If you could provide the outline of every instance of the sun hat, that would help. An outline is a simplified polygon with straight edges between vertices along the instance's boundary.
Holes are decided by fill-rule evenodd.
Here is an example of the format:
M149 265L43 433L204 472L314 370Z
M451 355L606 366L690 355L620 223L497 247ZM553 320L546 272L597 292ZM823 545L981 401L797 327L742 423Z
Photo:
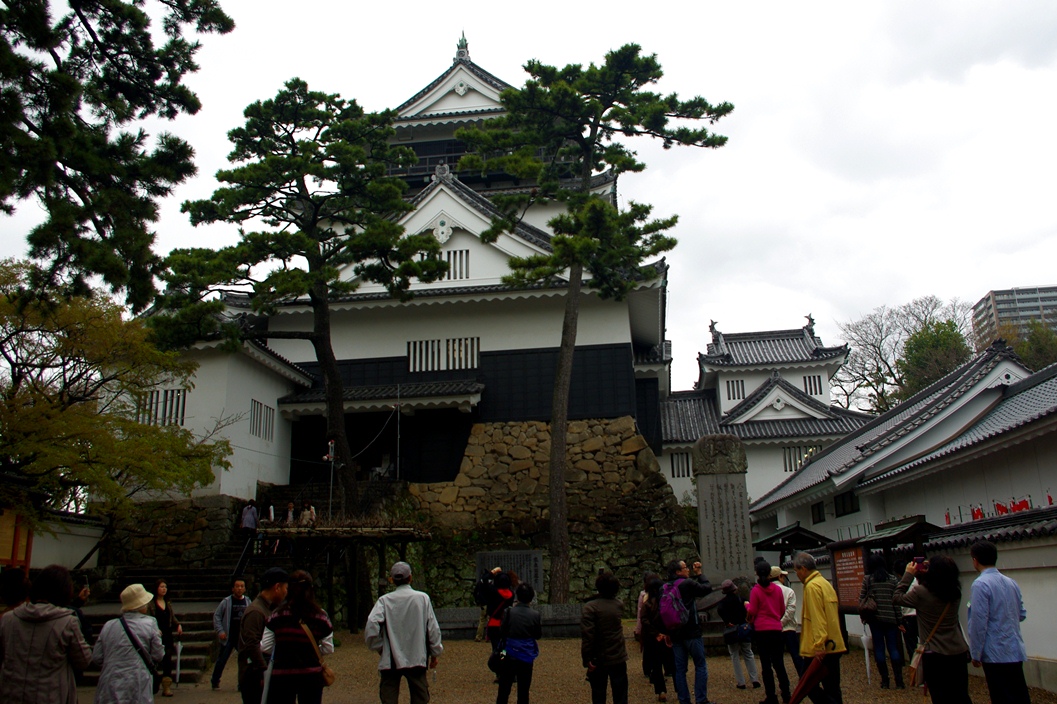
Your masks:
M778 566L772 566L769 578L775 580L782 576L788 575L788 572L783 570Z
M145 590L142 584L134 584L127 587L121 592L120 596L122 607L122 612L136 611L146 606L153 599L153 595Z
M728 579L723 581L721 585L721 591L726 594L732 594L737 591L737 587L732 581Z

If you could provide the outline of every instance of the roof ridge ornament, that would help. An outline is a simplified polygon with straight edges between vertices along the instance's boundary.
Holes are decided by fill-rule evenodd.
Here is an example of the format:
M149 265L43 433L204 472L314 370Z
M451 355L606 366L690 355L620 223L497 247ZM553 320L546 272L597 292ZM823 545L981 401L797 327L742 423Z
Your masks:
M461 61L466 62L471 62L468 46L468 43L465 37L465 32L463 31L460 39L457 44L457 52L454 61L456 63Z

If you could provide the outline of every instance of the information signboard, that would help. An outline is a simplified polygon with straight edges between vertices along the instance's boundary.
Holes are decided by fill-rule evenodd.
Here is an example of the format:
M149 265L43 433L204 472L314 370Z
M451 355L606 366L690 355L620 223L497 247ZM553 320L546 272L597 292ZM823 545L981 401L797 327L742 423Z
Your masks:
M858 608L860 591L865 574L864 549L860 545L832 550L832 558L834 585L837 593L839 607L857 612Z
M541 551L523 550L525 551L502 551L480 552L476 554L476 564L477 576L494 567L501 567L504 571L513 570L518 574L520 581L532 585L537 592L545 590Z

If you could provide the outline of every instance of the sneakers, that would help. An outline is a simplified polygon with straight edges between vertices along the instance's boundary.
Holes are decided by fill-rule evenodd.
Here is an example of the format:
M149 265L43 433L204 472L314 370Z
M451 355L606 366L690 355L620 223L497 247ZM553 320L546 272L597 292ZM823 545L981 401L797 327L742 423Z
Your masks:
M218 690L220 687L220 683L217 681L212 681L211 684L213 690Z
M747 687L747 685L743 684L738 684L737 683L736 688L740 690L745 690Z
M753 681L752 684L753 689L757 689L761 687L761 683L757 681Z

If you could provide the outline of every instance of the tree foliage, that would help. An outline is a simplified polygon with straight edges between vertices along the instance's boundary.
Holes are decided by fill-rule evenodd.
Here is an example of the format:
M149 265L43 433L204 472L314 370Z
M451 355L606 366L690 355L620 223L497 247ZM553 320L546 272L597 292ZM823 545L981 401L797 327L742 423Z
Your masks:
M140 320L126 320L117 304L85 297L46 299L27 290L37 273L32 265L9 260L0 263L0 471L0 505L13 508L35 523L48 511L90 501L98 512L118 516L131 506L132 497L144 491L188 493L195 487L212 483L214 467L227 468L228 442L197 436L177 425L154 425L140 422L144 400L155 390L187 387L194 368L174 354L158 351Z
M963 364L971 357L972 352L965 338L954 320L947 319L939 321L930 321L908 336L904 344L902 357L896 363L902 378L902 387L899 392L899 397L902 401L917 393Z
M341 377L331 343L330 302L355 290L362 280L383 284L395 298L406 299L413 280L432 281L442 275L448 266L436 256L440 244L429 234L407 235L393 216L411 208L404 198L406 183L388 175L392 167L416 162L412 150L391 146L393 112L366 113L356 102L309 89L305 82L294 78L272 99L253 103L245 109L246 124L228 133L234 147L228 158L235 165L216 174L222 184L209 199L183 203L193 223L228 222L239 226L240 241L218 250L204 248L175 250L169 255L163 279L167 286L162 302L169 315L154 316L159 332L170 346L222 331L236 338L270 338L303 339L312 344L324 378L327 401L327 436L335 441L339 461L349 471L353 467L345 433ZM255 313L271 313L282 303L306 299L314 314L310 330L278 332L239 325L240 320L218 318L224 307L218 293L247 293Z
M552 604L568 600L569 544L565 490L568 404L581 286L588 286L607 298L623 298L638 284L657 273L643 271L643 262L675 247L676 241L665 233L676 224L676 217L650 220L651 206L632 202L623 211L595 178L642 171L646 166L621 138L648 137L660 139L665 149L678 145L718 148L727 141L698 122L714 123L734 108L728 103L713 105L698 96L684 101L675 94L662 95L648 89L664 75L655 55L643 55L638 45L630 44L608 53L601 65L553 67L534 60L524 66L530 77L522 88L505 90L500 96L506 114L475 129L458 132L476 151L459 164L462 169L499 170L533 182L533 188L492 198L505 214L495 220L483 240L514 229L529 207L553 200L564 204L567 211L548 222L554 233L551 253L511 259L507 283L516 284L567 278L566 304L551 415L550 500L551 563L549 597Z
M945 321L951 321L964 340L971 323L971 306L954 298L947 303L934 296L925 296L896 307L881 306L860 319L839 324L843 339L852 348L848 361L833 378L835 400L844 407L882 413L889 410L909 395L905 393L906 380L904 369L899 368L908 338L923 329Z
M46 0L21 0L0 6L0 149L0 209L11 214L19 202L35 199L47 216L28 235L30 257L47 264L33 273L35 287L65 288L73 295L87 295L91 276L99 276L113 291L124 291L133 310L141 309L151 302L159 260L152 250L155 234L151 229L158 216L157 200L195 173L192 147L172 134L161 133L153 144L139 124L151 116L172 119L181 113L196 114L201 104L182 80L198 68L193 59L200 45L183 34L187 29L197 33L228 32L235 25L214 0L79 0L60 5ZM161 32L151 25L150 16L161 17Z
M999 337L1005 340L1013 349L1028 368L1037 371L1057 362L1057 333L1045 322L1033 319L1027 322L1027 330L1023 331L1016 325L1006 324L999 327Z

